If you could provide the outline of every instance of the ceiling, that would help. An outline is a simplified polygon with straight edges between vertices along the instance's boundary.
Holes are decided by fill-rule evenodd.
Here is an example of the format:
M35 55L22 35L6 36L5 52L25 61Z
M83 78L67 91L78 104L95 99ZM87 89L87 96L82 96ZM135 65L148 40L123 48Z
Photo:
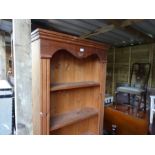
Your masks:
M150 43L154 43L155 41L155 19L144 19L146 20L140 19L33 19L31 20L32 24L32 31L37 28L43 28L55 31L73 35L83 38L106 43L110 44L111 46L118 47L131 46L141 44ZM0 20L0 30L6 32L6 41L10 43L10 39L9 37L12 31L12 20L6 19L8 20L2 19L4 20Z
M125 20L121 19L46 19L42 20L38 19L32 19L32 30L37 27L46 28L52 30L69 34L77 36L88 39L94 40L100 42L104 42L116 47L128 46L140 44L151 43L155 42L155 20L153 19L148 19L144 20L140 19L129 19Z

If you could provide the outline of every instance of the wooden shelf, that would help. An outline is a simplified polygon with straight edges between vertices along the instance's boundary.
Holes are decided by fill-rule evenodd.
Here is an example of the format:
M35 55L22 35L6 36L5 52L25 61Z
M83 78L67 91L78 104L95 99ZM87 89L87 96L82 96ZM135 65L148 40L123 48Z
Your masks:
M91 87L99 86L101 84L99 82L91 81L83 81L85 82L81 82L69 83L54 83L50 86L53 86L51 87L51 91L57 91L61 90L74 89L78 88Z
M89 118L98 114L98 110L94 108L86 107L85 108L74 110L76 111L69 112L59 115L55 116L51 118L51 126L50 130L52 131L63 127L77 122L85 119Z
M98 135L92 132L88 132L90 131L80 134L82 135Z

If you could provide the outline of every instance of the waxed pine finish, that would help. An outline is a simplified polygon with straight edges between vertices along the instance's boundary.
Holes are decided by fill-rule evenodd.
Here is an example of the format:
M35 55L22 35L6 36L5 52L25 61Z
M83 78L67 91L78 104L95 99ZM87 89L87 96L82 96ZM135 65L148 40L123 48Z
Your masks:
M56 134L71 135L69 134L78 135L102 134L103 128L103 117L104 107L103 105L105 89L106 65L106 52L109 46L105 44L98 43L84 39L81 39L77 37L59 33L42 29L36 29L32 34L32 72L33 100L33 134L51 134L58 135Z

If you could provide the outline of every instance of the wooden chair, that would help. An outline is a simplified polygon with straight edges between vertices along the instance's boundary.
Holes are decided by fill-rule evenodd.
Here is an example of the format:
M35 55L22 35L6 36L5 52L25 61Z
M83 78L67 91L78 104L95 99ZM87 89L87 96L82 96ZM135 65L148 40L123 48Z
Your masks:
M130 81L128 86L125 86L117 87L116 92L116 104L117 102L117 96L119 92L128 94L128 104L130 104L130 100L132 96L132 101L135 102L135 98L138 98L138 100L137 110L140 110L141 105L143 99L144 101L144 111L146 111L146 101L147 89L148 81L150 73L151 65L150 63L134 63L132 66L130 77Z

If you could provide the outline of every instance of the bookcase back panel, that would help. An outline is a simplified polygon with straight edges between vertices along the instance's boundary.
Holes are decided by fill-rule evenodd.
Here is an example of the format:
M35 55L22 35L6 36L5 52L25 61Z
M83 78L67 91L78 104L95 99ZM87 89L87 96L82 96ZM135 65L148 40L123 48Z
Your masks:
M51 63L51 83L59 83L72 82L91 81L99 81L99 68L100 64L99 59L96 55L93 55L83 59L79 59L75 57L66 51L57 51L52 58Z
M61 128L52 132L50 132L50 134L55 135L80 135L95 134L100 134L98 133L99 129L98 131L98 126L96 125L98 121L98 115L94 116L90 118L86 119L82 121L77 122L74 124Z
M60 91L51 93L51 97L50 110L51 116L59 114L70 111L74 110L78 108L89 107L97 108L98 110L100 103L101 105L101 97L99 91L100 91L100 87L96 86L98 87L88 88L81 88L77 89Z

